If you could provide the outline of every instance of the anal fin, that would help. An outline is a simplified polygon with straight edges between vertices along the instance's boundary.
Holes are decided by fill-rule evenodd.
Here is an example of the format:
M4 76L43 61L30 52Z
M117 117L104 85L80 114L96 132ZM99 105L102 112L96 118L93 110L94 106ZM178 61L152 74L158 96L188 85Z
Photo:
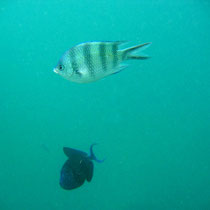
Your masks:
M120 72L129 66L130 65L123 64L121 65L115 69L114 70L110 75L116 74Z

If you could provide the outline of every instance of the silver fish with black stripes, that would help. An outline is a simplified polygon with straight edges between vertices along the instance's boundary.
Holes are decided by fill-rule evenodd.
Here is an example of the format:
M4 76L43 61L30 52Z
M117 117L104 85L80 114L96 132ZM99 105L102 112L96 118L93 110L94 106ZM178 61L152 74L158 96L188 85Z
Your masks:
M142 56L135 53L136 51L141 50L150 45L150 43L146 43L134 46L124 49L119 49L119 46L126 42L122 41L95 41L91 42L87 42L79 44L65 52L54 69L54 72L69 80L73 82L80 83L88 83L93 82L105 77L119 72L129 66L121 63L126 60L131 59L143 60L149 58L146 56Z

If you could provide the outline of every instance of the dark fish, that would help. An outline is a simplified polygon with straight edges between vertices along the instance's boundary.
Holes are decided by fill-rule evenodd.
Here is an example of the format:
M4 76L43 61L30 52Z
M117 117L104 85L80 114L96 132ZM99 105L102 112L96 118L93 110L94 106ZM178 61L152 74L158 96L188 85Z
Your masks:
M98 162L103 162L103 160L98 160L95 156L93 152L93 146L96 144L92 144L90 148L90 155L84 152L74 149L66 147L62 148L65 154L69 159L65 162L61 170L60 175L60 186L64 189L69 190L77 188L81 186L85 181L86 179L89 183L92 180L94 167L92 160L94 160Z

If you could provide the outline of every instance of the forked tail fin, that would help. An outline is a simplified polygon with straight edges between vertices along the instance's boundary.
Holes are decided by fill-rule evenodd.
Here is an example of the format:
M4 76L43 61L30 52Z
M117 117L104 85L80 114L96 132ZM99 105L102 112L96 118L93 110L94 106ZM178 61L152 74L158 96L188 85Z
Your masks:
M102 160L97 159L94 153L93 152L93 146L97 145L96 142L94 145L93 143L90 147L90 158L91 160L95 160L96 162L100 163L104 162L104 159Z
M123 55L123 59L137 59L142 60L150 58L148 56L144 56L133 54L132 53L139 50L143 50L151 45L150 41L149 43L146 43L138 45L122 50L123 54L122 57Z

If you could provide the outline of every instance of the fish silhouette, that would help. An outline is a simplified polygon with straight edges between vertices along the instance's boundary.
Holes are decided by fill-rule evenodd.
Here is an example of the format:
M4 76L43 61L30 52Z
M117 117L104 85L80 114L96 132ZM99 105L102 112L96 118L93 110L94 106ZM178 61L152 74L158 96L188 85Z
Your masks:
M71 190L79 187L84 184L85 180L89 182L92 180L94 168L94 165L92 160L94 160L99 163L105 161L103 160L98 160L94 154L93 151L93 146L97 144L92 144L90 147L90 155L82 151L66 147L63 148L63 150L68 159L64 164L61 170L60 175L60 185L63 189L67 190Z

